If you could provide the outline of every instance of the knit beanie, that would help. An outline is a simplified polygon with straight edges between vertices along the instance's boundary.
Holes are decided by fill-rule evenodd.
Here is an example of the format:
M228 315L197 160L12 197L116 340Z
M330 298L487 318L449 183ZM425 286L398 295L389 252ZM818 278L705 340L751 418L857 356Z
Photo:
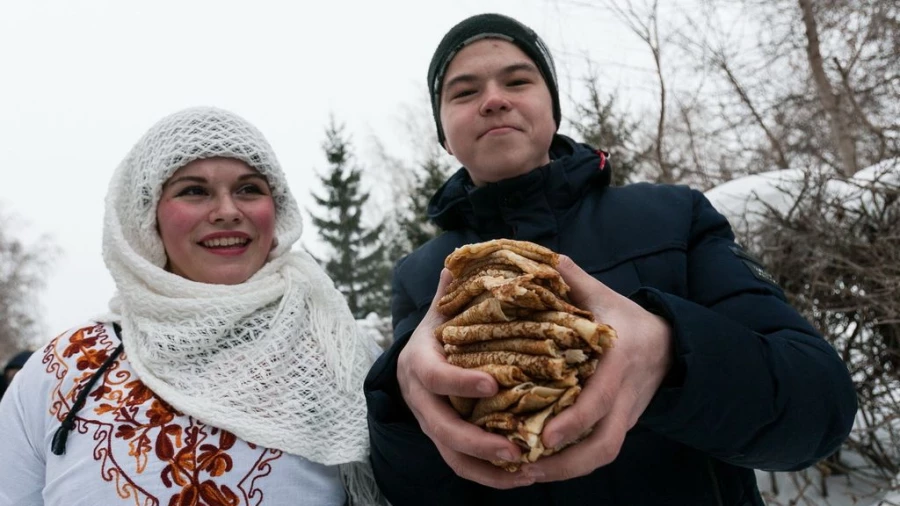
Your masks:
M445 138L440 118L440 105L443 82L446 71L455 55L468 44L487 38L497 38L514 44L526 54L537 66L550 92L553 105L553 116L558 128L561 120L560 105L554 63L551 55L545 43L533 30L514 19L503 15L488 13L473 16L462 21L452 28L444 37L438 46L432 58L428 72L428 84L434 118L436 123L439 143L444 146Z

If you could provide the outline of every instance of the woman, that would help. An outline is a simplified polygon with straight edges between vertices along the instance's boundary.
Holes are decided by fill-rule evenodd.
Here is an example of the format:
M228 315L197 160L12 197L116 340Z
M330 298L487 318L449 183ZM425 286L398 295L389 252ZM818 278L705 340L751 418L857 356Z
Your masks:
M103 256L118 288L110 306L113 313L60 335L29 361L0 404L0 462L11 462L0 475L0 505L61 504L189 504L193 505L300 504L330 505L375 503L379 501L366 463L368 448L362 380L372 360L371 348L359 332L345 302L328 277L304 251L290 251L302 231L300 211L270 145L256 128L233 113L213 108L190 108L162 119L145 134L118 167L109 186L103 236Z

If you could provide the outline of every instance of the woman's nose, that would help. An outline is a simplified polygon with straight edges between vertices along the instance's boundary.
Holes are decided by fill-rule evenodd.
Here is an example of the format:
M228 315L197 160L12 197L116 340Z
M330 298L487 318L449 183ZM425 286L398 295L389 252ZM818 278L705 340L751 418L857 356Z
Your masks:
M216 199L214 207L210 214L210 221L215 223L220 221L229 222L238 222L242 219L242 214L239 208L236 204L233 198L230 195L222 197Z

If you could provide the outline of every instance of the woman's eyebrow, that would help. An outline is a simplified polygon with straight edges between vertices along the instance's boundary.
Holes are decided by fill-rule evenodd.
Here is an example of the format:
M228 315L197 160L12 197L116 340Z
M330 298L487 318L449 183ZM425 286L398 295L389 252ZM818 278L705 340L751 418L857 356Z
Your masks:
M208 182L206 178L199 176L181 176L170 179L163 186L164 188L177 183L184 182L191 182L204 184ZM267 179L261 174L253 172L255 173L250 173L244 174L238 177L238 181L244 181L250 179L259 179L267 183Z
M249 173L241 175L238 179L240 180L255 179L259 179L265 182L268 182L266 177L259 173L255 172L251 173Z
M201 183L205 183L208 181L204 178L199 176L179 176L169 180L164 183L163 188L167 187L174 184L185 181L192 182Z

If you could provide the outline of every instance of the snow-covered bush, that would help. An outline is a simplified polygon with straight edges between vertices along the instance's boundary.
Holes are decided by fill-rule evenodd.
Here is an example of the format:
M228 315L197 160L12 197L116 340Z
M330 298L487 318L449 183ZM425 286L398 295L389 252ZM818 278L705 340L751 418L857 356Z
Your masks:
M761 259L785 291L791 303L823 332L846 362L856 384L860 407L856 425L842 452L816 467L824 476L841 474L864 483L896 488L898 484L889 482L900 472L900 160L891 160L863 170L851 178L841 178L812 171L793 170L764 173L729 182L706 193L714 205L729 218L740 241ZM827 493L825 477L815 478L808 472L801 474L818 494ZM807 487L794 488L803 496Z

